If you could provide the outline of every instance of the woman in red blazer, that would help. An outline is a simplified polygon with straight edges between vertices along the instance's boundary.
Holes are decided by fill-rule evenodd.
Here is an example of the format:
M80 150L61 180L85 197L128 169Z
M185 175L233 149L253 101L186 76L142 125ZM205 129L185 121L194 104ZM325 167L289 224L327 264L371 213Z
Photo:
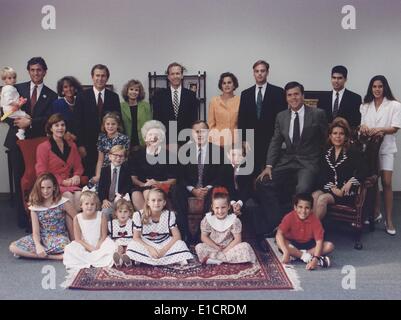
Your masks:
M80 183L81 176L84 171L76 144L72 141L66 141L64 137L66 130L65 120L61 114L57 113L52 115L48 120L45 127L49 140L42 143L37 147L36 162L35 169L37 176L45 172L49 172L55 175L60 187L60 190L64 197L68 198L75 207L78 212L79 210L79 200L81 192Z

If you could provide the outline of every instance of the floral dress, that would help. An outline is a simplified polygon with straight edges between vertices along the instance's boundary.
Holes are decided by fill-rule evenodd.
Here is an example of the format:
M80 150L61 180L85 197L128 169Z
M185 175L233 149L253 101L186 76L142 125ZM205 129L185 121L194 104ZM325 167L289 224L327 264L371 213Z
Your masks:
M64 204L69 200L62 197L58 203L48 208L37 206L32 206L28 209L37 214L39 222L40 236L41 243L48 255L62 254L66 245L70 242L66 228L65 217L65 211ZM36 249L33 238L31 234L16 241L16 246L22 250L31 253L36 253Z
M104 167L108 166L111 162L109 158L109 152L112 147L116 145L123 145L126 150L128 151L130 146L130 140L128 136L118 132L116 136L113 138L109 138L106 133L100 133L97 144L98 151L102 152L104 155L104 159L102 167Z
M234 239L234 234L241 233L242 229L241 221L233 214L229 214L223 219L219 219L209 211L201 222L201 232L209 235L210 239L223 249L227 247ZM243 263L250 262L254 263L256 260L255 254L251 246L246 242L241 242L226 252L219 251L205 243L200 243L196 245L195 249L200 262L204 262L209 258L217 259L226 263Z

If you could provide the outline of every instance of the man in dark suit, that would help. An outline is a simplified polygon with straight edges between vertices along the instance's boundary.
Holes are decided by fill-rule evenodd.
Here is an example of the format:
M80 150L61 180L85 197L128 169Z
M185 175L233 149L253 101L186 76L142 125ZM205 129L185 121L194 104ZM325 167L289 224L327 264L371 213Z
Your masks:
M177 129L177 133L184 129L190 129L193 123L198 119L199 101L193 91L182 87L182 83L184 67L178 63L174 62L167 67L167 72L169 84L169 87L165 89L159 89L155 94L153 101L153 118L162 122L165 126L167 130L166 135L167 144L176 144L178 141L169 141L169 121L176 121Z
M77 143L81 157L83 158L83 163L85 170L85 174L90 178L94 176L98 154L96 145L100 131L103 116L109 112L115 112L119 114L121 119L120 103L118 95L105 87L110 76L109 70L106 65L98 64L92 67L91 74L93 83L93 87L82 92L77 98L77 105L74 109L74 114L75 130L77 134ZM91 180L95 183L98 181Z
M47 71L47 66L45 60L40 57L34 57L29 60L27 64L27 69L30 75L31 81L15 85L15 86L21 97L27 98L27 103L22 106L22 110L29 114L31 118L21 118L13 119L7 118L6 121L10 126L4 143L4 146L10 150L10 154L14 178L16 205L17 209L18 225L23 228L27 226L27 219L25 209L24 209L20 183L25 169L22 154L16 143L17 139L16 135L18 128L25 129L25 135L26 139L34 138L46 135L44 127L49 115L51 114L52 105L53 101L57 99L57 94L42 83Z
M318 108L323 109L326 113L328 124L332 122L335 117L342 117L346 119L351 127L355 128L359 126L361 121L361 115L359 109L362 102L361 96L345 88L345 84L347 80L347 76L348 72L346 67L340 65L332 68L331 75L331 81L333 89L332 91L326 92L318 102Z
M272 136L276 117L278 113L286 108L285 95L283 89L267 82L267 77L269 73L269 64L262 60L258 60L253 66L253 71L256 85L244 90L241 94L240 104L238 118L238 129L242 129L242 141L246 141L245 129L254 129L254 162L255 172L260 172L263 168L265 163L267 150Z
M285 86L286 98L290 109L280 112L277 116L274 130L274 134L269 147L265 169L258 177L256 186L258 195L265 217L265 233L270 233L279 225L282 215L279 198L295 185L295 193L309 193L313 191L315 179L319 172L319 162L327 136L327 119L323 110L304 106L304 88L299 82L290 82ZM283 142L286 148L282 150Z
M179 151L179 181L173 193L173 204L177 211L177 222L184 239L188 239L190 236L188 228L188 220L187 216L188 208L188 197L194 197L204 199L204 213L210 211L211 197L212 191L214 187L221 185L221 173L224 154L221 148L208 142L208 126L206 122L202 120L196 120L192 127L192 140L183 145Z

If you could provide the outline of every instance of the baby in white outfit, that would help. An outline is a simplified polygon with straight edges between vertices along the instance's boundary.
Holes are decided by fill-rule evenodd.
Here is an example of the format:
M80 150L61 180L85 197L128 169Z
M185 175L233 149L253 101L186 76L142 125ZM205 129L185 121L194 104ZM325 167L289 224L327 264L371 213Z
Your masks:
M24 117L30 118L29 114L19 109L26 103L27 99L20 96L18 92L14 86L16 82L16 73L13 69L9 67L4 67L1 72L1 78L6 86L2 87L0 103L3 110L3 115L0 121L4 121L7 117L14 119ZM25 129L18 129L16 136L21 140L25 139Z

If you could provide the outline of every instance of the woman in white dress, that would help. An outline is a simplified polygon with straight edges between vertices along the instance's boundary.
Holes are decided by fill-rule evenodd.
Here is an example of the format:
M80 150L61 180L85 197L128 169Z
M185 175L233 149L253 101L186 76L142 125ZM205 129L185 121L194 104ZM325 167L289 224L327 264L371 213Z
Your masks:
M152 265L167 265L177 263L184 265L187 264L187 260L192 259L193 257L184 241L181 240L181 236L177 226L174 212L170 211L166 209L166 195L163 190L155 188L150 190L147 194L144 209L134 213L133 217L134 229L134 234L133 241L128 244L127 250L126 254L134 261Z
M387 79L381 75L371 78L369 85L364 101L360 108L361 116L361 123L360 132L365 135L372 136L380 135L384 137L379 153L379 167L384 197L384 202L386 214L385 219L386 232L390 235L395 235L396 231L392 220L393 202L392 179L392 175L394 164L394 156L397 150L395 134L401 126L401 105L394 97L389 86ZM376 221L381 218L379 213L380 207L380 195L378 191L375 211L376 215Z
M107 235L107 221L105 215L100 211L96 211L99 206L100 202L96 193L89 191L85 191L81 193L80 203L83 211L74 218L74 230L75 240L65 247L63 262L67 269L79 269L93 267L111 267L113 264L113 255L116 250L116 244Z

